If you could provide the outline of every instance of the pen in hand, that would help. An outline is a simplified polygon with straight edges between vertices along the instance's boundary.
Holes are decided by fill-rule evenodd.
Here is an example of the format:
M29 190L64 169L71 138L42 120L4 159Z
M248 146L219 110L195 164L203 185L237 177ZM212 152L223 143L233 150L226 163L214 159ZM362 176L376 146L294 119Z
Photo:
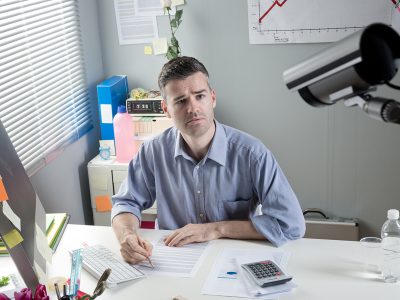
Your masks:
M145 246L144 242L138 235L138 242L140 246L144 249L146 249ZM146 256L147 259L152 268L154 269L154 266L149 256Z

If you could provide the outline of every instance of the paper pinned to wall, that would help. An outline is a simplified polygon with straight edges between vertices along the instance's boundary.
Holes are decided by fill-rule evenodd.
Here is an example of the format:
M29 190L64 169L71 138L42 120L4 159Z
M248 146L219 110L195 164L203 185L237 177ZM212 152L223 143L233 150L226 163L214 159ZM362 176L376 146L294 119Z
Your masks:
M172 0L171 3L172 1L171 5L172 7L180 5L184 5L185 3L185 1L183 0Z
M147 55L151 55L153 54L153 50L151 46L145 46L144 49L144 54Z
M131 44L136 44L151 43L152 39L158 38L158 31L156 17L154 16L140 16L136 13L135 4L135 0L114 0L114 4L119 40L120 45Z
M165 38L161 38L153 40L153 43L154 55L157 55L166 54L168 50L168 46L167 39Z
M18 215L17 216L9 205L7 201L5 202L3 202L3 210L2 208L3 213L13 224L18 230L21 230L21 221Z

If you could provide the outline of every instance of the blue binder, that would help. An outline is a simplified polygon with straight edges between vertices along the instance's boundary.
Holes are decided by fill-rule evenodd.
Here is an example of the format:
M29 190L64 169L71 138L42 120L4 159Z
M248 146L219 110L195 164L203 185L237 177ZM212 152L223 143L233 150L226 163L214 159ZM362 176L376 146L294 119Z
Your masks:
M117 112L118 105L126 105L126 101L128 93L128 84L126 75L116 75L110 77L97 85L97 91L99 112L100 122L101 140L114 140L114 132L112 120Z

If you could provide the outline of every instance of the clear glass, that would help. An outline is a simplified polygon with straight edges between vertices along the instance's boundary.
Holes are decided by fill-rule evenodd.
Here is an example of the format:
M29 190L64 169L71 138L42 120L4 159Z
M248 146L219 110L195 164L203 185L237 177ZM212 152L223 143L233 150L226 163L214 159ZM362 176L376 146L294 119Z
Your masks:
M381 248L381 238L377 237L365 237L360 240L360 244L361 244L363 249L362 252L363 261L364 267L367 272L374 273L379 273L380 266Z

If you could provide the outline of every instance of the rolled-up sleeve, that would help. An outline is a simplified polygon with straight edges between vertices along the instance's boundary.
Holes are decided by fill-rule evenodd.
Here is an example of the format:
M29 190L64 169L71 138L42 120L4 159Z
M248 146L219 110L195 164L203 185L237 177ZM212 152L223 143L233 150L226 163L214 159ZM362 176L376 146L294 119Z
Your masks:
M111 220L120 213L131 213L141 220L141 211L149 208L153 205L155 198L155 192L153 172L151 167L152 163L151 155L147 152L147 156L145 147L141 147L138 153L129 164L127 177L123 182L117 194L112 197L112 203Z
M262 214L253 216L251 220L256 230L268 239L274 245L278 247L290 240L298 239L303 237L305 233L305 222L299 202L289 183L272 154L269 150L255 161L252 170L252 179L257 195L262 207Z

